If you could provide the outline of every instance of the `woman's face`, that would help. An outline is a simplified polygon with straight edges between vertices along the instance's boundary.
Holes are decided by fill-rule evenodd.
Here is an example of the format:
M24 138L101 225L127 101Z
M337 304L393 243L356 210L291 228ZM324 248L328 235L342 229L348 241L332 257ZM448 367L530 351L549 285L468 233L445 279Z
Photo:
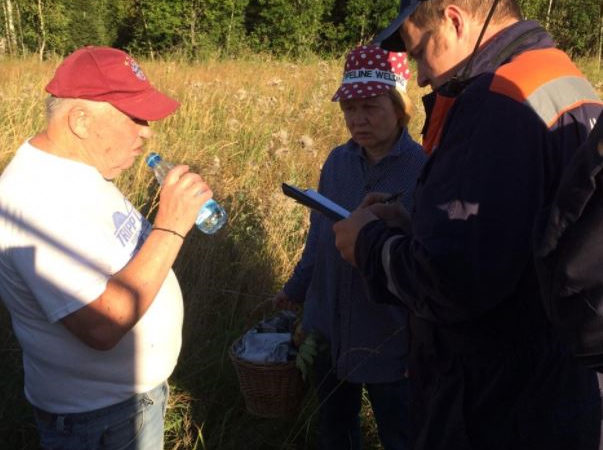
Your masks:
M351 99L339 101L347 127L354 141L371 153L376 154L383 154L391 150L401 131L401 127L399 123L399 113L396 109L392 100L386 93L378 96L362 99Z

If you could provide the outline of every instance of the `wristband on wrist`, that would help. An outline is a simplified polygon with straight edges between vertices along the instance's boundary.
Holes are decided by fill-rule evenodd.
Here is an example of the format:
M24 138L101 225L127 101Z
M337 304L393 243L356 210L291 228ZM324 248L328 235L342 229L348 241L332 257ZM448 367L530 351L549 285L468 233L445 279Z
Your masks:
M175 235L179 237L183 240L186 238L181 234L173 230L165 228L157 227L153 226L152 229L153 230L157 230L167 232Z

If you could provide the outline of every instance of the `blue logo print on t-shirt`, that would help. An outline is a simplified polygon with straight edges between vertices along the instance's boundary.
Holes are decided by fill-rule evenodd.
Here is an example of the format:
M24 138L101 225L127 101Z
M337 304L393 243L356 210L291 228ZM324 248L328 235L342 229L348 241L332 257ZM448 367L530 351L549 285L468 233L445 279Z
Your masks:
M112 217L115 228L114 234L124 248L132 247L132 256L136 254L150 233L151 227L150 223L137 211L127 199L124 199L125 209L125 213L121 211L114 212Z

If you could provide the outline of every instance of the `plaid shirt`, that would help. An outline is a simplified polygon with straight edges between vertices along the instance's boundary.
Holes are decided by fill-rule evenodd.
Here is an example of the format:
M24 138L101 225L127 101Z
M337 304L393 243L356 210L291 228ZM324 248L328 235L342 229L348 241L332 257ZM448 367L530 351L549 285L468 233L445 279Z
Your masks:
M304 301L304 329L318 331L330 342L332 357L339 378L358 383L364 382L373 383L394 381L402 378L405 367L404 357L407 351L406 310L401 307L378 304L368 300L360 273L342 259L335 247L331 221L319 214L313 212L304 251L284 289L289 297L298 301ZM390 153L373 166L369 164L360 146L352 140L332 150L324 165L320 176L319 192L349 210L355 209L367 193L376 191L393 193L403 191L402 202L407 209L411 210L414 187L426 157L419 144L413 141L405 129Z

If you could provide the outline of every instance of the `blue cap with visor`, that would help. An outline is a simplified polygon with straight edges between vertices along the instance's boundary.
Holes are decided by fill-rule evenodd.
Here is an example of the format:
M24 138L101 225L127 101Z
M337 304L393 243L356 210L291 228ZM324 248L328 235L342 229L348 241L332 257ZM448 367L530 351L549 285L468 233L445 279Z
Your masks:
M408 18L416 9L420 4L427 0L401 0L399 14L386 29L381 32L373 41L372 43L378 45L385 50L402 52L406 50L400 35L399 29L406 18Z

